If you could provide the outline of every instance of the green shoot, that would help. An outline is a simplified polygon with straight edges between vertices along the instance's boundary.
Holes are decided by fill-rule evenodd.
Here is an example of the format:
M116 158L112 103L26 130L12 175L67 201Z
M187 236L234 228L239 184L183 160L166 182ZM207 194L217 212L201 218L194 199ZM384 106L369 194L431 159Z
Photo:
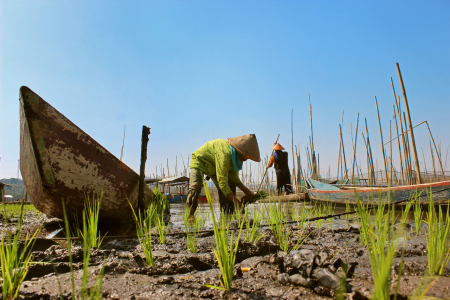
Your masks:
M373 294L373 299L384 300L390 300L390 289L392 281L392 267L398 244L396 237L400 237L402 230L394 231L395 213L393 208L389 200L387 206L385 200L379 198L378 208L375 213L375 221L371 219L368 207L360 201L356 192L356 197L358 210L361 220L361 230L365 236L362 240L367 248L370 261L375 286ZM385 213L386 208L387 212Z
M252 243L256 243L259 240L265 236L260 230L260 227L262 223L263 219L262 215L255 209L253 213L253 218L251 221L248 217L246 221L245 241Z
M441 206L440 205L437 213L435 208L432 195L430 190L429 203L427 217L428 230L427 241L427 246L428 250L427 254L428 260L428 273L431 275L437 274L442 275L450 259L449 250L449 236L450 216L449 205L447 205L447 211L444 217Z
M414 201L415 199L414 210L414 216L416 235L418 236L420 232L420 228L421 226L423 213L422 211L422 207L420 203L420 195L416 195Z
M86 196L86 201L84 205L83 218L83 239L85 243L89 249L101 247L100 246L103 240L100 236L98 229L99 215L101 203L103 196L103 191L100 195L100 197L97 193L97 198L95 198L95 192L91 198L88 197L90 196Z
M157 207L152 205L149 209L153 211L154 221L160 239L160 243L163 244L167 243L166 242L166 235L167 237L166 226L164 220L164 215L162 212L161 215L156 211Z
M335 204L334 204L331 202L327 202L325 205L324 209L328 215L333 215L335 211ZM332 226L333 218L329 218L330 225L330 229L332 229Z
M221 225L219 229L215 216L209 189L205 180L203 182L206 195L212 216L212 221L214 229L216 248L212 247L219 265L220 270L222 275L219 279L221 287L206 285L207 287L227 290L231 289L232 285L233 273L237 251L244 221L246 217L246 213L242 220L236 242L233 244L233 234L229 227L229 224L224 217L221 217ZM221 215L225 215L223 211Z
M2 295L3 299L12 299L17 297L20 287L26 276L32 259L31 250L34 245L36 236L40 232L37 230L31 237L27 232L23 249L19 250L19 236L23 221L24 203L22 199L22 203L20 206L17 229L17 233L11 238L11 234L5 233L1 234L0 253L0 262L2 278ZM2 192L2 198L4 209L6 212L6 207ZM7 228L7 218L5 217L5 224Z
M152 219L152 213L150 209L143 212L139 211L137 216L132 205L129 203L132 210L134 219L135 218L137 235L143 252L145 257L146 264L153 267L154 265L154 261L152 249L151 231Z

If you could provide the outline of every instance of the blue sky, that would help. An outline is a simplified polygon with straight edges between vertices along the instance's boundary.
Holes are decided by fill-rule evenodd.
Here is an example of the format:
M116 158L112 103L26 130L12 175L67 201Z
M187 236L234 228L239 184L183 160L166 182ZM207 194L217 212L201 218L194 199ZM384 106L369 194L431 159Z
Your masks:
M124 125L127 126L124 156L124 162L135 170L139 171L142 124L151 127L146 174L154 173L156 165L165 167L168 158L172 169L177 155L179 162L209 140L256 133L262 155L268 154L278 133L281 145L291 149L290 117L292 108L294 117L294 144L299 145L304 167L306 163L305 150L310 132L308 92L312 102L315 150L320 156L321 169L336 170L339 145L339 124L344 110L344 135L347 159L351 160L350 122L354 131L358 111L360 116L357 150L358 161L365 162L365 150L360 131L366 117L374 155L381 161L381 149L374 95L378 100L384 137L388 139L393 100L390 77L394 80L397 94L401 93L395 63L400 63L414 124L427 120L445 155L450 139L447 128L450 85L450 17L450 2L446 1L15 1L0 2L0 178L16 177L19 154L19 87L25 84L114 154L120 156ZM427 161L430 154L426 127L422 125L415 130L418 148L423 147Z

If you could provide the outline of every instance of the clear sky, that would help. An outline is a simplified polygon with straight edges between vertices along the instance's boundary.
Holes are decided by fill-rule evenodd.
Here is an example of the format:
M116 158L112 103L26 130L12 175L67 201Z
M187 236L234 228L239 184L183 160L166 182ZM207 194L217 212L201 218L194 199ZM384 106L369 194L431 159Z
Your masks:
M400 63L414 125L427 119L435 138L439 139L444 157L450 141L448 130L450 91L450 1L158 1L35 1L3 0L0 6L0 178L16 177L20 149L19 140L19 87L25 85L33 90L116 156L120 157L124 126L127 128L123 162L139 172L142 125L151 127L146 174L154 173L156 165L165 167L168 159L172 169L177 155L179 163L208 140L256 133L262 157L268 153L278 133L280 144L291 150L291 108L294 116L294 144L299 145L303 163L306 164L305 148L310 132L308 92L312 103L315 151L320 155L321 169L336 170L339 146L339 124L344 110L344 135L347 159L352 159L350 122L354 132L358 111L360 116L357 150L358 161L366 162L361 132L366 117L373 150L380 166L381 154L378 124L374 96L377 96L385 142L389 135L389 122L392 118L393 95L390 80L393 76L397 94L401 92L395 64ZM415 130L418 148L424 147L426 159L430 157L427 129L422 125Z

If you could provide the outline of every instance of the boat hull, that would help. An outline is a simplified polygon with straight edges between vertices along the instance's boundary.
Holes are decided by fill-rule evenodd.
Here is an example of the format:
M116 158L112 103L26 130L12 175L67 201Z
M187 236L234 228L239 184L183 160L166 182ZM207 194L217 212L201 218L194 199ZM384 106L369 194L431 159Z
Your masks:
M373 187L343 190L327 190L315 188L309 188L308 191L310 199L316 201L328 201L343 204L356 204L356 193L362 202L376 204L381 199L386 199L390 197L391 201L399 201L406 200L416 195L419 197L421 204L428 204L430 195L434 196L432 201L436 204L446 204L450 199L450 181L432 183L404 186L382 187Z
M62 200L64 202L69 219L74 219L76 214L80 217L87 197L99 199L98 195L103 194L101 203L100 220L132 220L130 202L134 209L138 209L138 197L139 175L123 163L97 142L39 96L27 87L20 87L20 167L25 186L31 201L38 210L49 216L63 218ZM153 193L149 187L144 185L144 201L140 205L147 208L153 197Z

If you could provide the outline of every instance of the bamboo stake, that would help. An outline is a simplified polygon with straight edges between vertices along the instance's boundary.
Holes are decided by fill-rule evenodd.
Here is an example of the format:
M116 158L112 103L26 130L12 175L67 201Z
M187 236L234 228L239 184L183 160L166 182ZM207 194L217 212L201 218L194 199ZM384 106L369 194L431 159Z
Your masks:
M370 159L368 145L365 138L364 133L362 133L364 144L365 142L366 150L366 154L367 170L368 184L371 184L372 173L371 170Z
M415 183L414 178L411 155L410 144L409 138L411 138L406 134L405 133L406 142L407 142L406 146L408 155L408 160L410 171L410 176L411 180L410 184L414 184ZM405 112L403 112L403 118L405 129L407 128L406 117Z
M359 113L358 111L357 118L357 122L355 136L355 143L353 147L354 154L353 159L352 176L352 185L354 182L354 173L356 158L356 150L357 136L359 121ZM352 139L353 141L353 136Z
M422 183L420 175L420 169L417 154L415 141L413 131L410 113L405 89L400 69L398 62L396 65L398 73L400 80L400 82L402 89L405 105L405 109L408 117L408 121L410 132L411 139L411 143L413 151L416 168L417 178L419 184L421 184Z
M407 148L406 143L406 139L404 135L403 127L402 114L400 104L400 96L398 96L398 102L396 98L395 104L397 109L397 112L399 119L400 128L402 141L403 147L404 156L405 176L408 183L409 184L411 183L410 176L410 166L408 160Z
M339 178L339 170L341 159L341 141L340 139L339 146L339 152L338 159L337 174L337 181Z
M386 179L386 181L388 177L386 159L386 155L383 143L383 137L381 125L379 110L377 102L377 99L375 95L375 100L377 111L379 126L381 140L382 152L384 165L385 169L385 173Z
M259 192L261 185L267 172L267 168L266 168L262 179L257 191L258 192ZM275 144L277 143L278 139L280 134L278 134ZM272 151L272 155L273 157L274 150Z
M348 175L346 161L345 151L344 147L342 131L341 125L339 125L340 131L340 135L342 146L343 157L345 172L345 179L348 179L349 178Z

